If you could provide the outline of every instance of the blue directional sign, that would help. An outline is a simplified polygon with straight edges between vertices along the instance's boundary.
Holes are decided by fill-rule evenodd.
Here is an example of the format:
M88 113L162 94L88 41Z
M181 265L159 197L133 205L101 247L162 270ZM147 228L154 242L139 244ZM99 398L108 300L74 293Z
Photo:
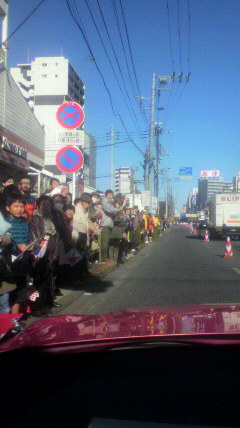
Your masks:
M181 167L179 171L180 180L181 179L190 180L192 179L192 167Z

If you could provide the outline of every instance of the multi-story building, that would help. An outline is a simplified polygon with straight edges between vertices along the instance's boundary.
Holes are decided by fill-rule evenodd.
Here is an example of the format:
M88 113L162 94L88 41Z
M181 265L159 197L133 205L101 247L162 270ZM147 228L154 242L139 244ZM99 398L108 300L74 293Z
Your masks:
M240 192L240 172L238 172L238 175L234 177L233 178L233 192Z
M45 178L48 178L48 174L42 174L44 163L44 139L45 137L43 128L37 119L33 114L29 106L11 75L8 73L6 65L7 61L7 47L3 43L7 38L8 4L7 0L0 0L0 18L2 33L1 37L0 60L0 180L7 174L11 174L17 179L23 174L33 171L39 176L38 188L40 189Z
M60 105L68 101L72 101L80 104L84 110L84 84L70 63L69 60L63 57L38 57L29 64L19 64L17 68L11 68L11 74L17 83L24 96L28 102L35 115L44 128L45 134L45 168L50 171L62 181L66 181L66 175L61 173L56 165L56 154L58 150L67 145L73 145L82 148L84 155L84 167L83 174L86 178L87 182L96 175L96 153L94 140L92 136L84 132L84 125L77 129L69 130L62 127L58 122L56 116L57 111Z
M115 169L115 191L116 193L129 194L133 193L133 172L132 168L127 167L123 167L121 168Z
M231 182L224 182L222 177L219 176L214 179L215 178L202 178L198 180L198 188L197 205L199 209L205 208L207 202L211 197L212 195L220 193L231 193L233 190L233 183Z
M187 211L190 213L194 213L195 209L196 209L197 201L198 188L193 188L191 192L189 194L187 202Z

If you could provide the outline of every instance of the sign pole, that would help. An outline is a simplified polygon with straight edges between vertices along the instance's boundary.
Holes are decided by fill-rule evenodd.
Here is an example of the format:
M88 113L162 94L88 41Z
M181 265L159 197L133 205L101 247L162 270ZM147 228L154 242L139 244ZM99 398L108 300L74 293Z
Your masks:
M76 197L76 174L74 171L72 178L72 202L73 204Z

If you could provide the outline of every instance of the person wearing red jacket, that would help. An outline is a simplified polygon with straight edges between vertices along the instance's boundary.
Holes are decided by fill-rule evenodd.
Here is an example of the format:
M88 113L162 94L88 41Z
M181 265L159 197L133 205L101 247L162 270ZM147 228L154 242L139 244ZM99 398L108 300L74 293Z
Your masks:
M29 223L31 219L35 210L36 210L36 199L30 194L31 186L31 182L28 176L25 176L21 178L18 185L20 192L25 200L25 213L26 211L28 217L27 219Z

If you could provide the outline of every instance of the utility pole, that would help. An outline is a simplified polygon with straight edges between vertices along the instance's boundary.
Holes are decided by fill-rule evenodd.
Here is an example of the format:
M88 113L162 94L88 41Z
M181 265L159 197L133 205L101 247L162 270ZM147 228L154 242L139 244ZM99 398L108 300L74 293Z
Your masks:
M112 125L111 128L111 137L110 154L110 189L113 190L114 188L115 181L114 178L114 144L115 140L114 125Z
M168 169L165 170L166 178L166 193L165 202L166 200L165 205L165 216L167 220L168 216Z
M150 211L152 211L152 190L153 164L152 166L153 150L154 142L155 124L154 120L155 114L155 106L156 86L156 75L157 74L153 73L152 80L152 86L151 107L151 115L150 128L149 149L149 156L148 177L148 189L150 192Z

